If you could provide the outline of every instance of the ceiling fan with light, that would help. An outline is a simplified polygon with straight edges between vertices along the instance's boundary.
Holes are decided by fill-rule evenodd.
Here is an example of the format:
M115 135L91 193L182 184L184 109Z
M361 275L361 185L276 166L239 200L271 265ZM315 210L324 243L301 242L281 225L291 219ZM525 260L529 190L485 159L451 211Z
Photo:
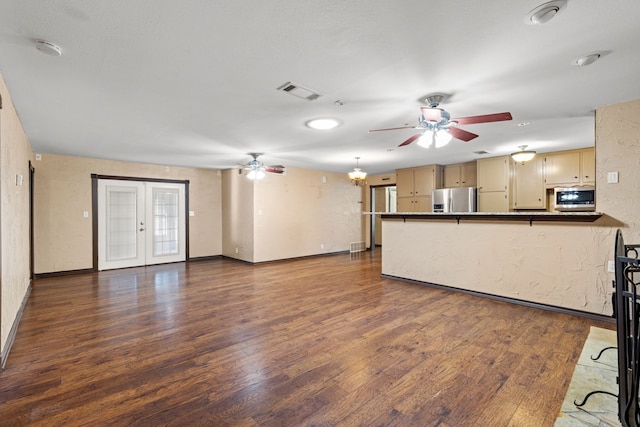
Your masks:
M508 112L451 119L450 113L439 107L440 102L444 99L444 95L436 94L427 97L428 107L421 107L421 114L418 120L419 124L416 126L406 126L391 128L369 130L369 133L392 130L407 129L417 129L421 130L398 146L408 145L418 139L417 144L427 148L433 144L437 147L445 146L453 137L466 142L470 141L479 136L455 126L459 125L485 123L512 120L512 115Z
M285 174L285 167L281 165L274 165L268 166L263 164L262 162L258 161L258 157L264 153L247 153L254 158L241 169L241 173L244 170L246 174L249 179L262 179L266 173Z

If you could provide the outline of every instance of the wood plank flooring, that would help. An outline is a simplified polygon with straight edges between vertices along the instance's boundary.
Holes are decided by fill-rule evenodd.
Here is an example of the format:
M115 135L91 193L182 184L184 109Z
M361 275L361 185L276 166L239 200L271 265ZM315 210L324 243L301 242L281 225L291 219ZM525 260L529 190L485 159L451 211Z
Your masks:
M220 259L43 279L36 280L5 369L0 375L0 425L93 426L443 426L552 426L558 413L578 357L591 325L613 330L612 324L380 278L380 250L353 255L344 254L254 265Z

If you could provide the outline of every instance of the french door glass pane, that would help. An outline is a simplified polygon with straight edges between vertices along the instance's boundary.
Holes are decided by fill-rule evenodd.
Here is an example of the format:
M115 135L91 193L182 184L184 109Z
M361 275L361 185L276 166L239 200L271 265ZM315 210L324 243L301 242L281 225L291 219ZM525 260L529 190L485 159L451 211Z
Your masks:
M178 240L178 219L178 190L166 188L153 188L153 256L172 255L177 254L179 249Z
M108 247L107 259L111 261L135 258L137 255L137 243L136 239L137 235L136 194L134 191L119 191L112 189L107 192L108 197L107 208L107 249Z

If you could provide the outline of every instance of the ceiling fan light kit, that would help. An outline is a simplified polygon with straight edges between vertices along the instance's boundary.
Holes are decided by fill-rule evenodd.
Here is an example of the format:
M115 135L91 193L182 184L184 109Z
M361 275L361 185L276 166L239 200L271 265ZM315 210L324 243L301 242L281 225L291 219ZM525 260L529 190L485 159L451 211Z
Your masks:
M348 173L350 179L354 186L359 186L362 182L363 184L367 174L367 173L363 171L362 170L359 166L359 158L361 157L355 157L356 161L356 166L353 171Z
M520 151L512 153L511 156L513 160L517 162L522 163L532 160L536 154L536 151L530 150L526 150L527 146L528 145L521 145L520 147L519 145Z
M424 131L423 135L418 139L417 144L422 147L427 148L434 144L436 148L440 148L445 146L451 141L452 135L445 129L440 129L435 132L428 130Z
M540 5L529 12L526 16L524 20L525 23L531 25L541 25L547 23L563 10L567 7L567 0L553 0Z

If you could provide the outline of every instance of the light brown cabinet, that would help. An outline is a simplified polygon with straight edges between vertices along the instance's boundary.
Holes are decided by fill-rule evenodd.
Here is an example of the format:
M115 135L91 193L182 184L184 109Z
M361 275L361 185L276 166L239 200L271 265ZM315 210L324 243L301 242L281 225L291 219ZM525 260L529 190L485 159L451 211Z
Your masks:
M491 158L477 160L478 212L509 212L512 201L511 198L512 185L511 187L512 164L513 162L509 155Z
M587 184L591 184L595 185L595 149L590 149L581 151L581 179L583 183Z
M476 161L460 164L448 165L444 167L444 188L463 187L469 187L476 186L477 182L477 170Z
M442 188L442 167L438 165L431 165L412 168L398 169L396 173L397 212L432 212L432 190L438 188Z
M576 150L564 152L550 153L545 156L545 182L547 187L553 187L565 185L569 186L576 185L591 185L595 184L595 152L593 148Z
M514 178L515 186L514 193L515 196L514 209L546 209L547 203L544 170L544 158L540 156L536 156L532 160L525 162L514 162Z

